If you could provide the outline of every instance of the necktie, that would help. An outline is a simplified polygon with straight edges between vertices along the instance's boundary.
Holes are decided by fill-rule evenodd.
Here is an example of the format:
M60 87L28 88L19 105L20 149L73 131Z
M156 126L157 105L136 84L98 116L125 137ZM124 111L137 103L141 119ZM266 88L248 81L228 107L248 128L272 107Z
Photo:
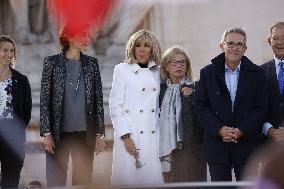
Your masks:
M284 69L283 65L284 63L282 62L280 62L279 65L278 81L278 86L280 94L282 94L283 90L284 80Z

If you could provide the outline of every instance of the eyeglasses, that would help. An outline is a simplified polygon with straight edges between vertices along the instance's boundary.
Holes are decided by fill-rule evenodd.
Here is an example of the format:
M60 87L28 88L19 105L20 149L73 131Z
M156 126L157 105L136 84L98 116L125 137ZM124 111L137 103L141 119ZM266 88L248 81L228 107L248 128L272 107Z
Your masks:
M176 61L177 60L172 60L170 63L173 67L177 67L178 65L183 66L185 66L187 62L186 60Z
M237 48L241 48L245 47L245 44L240 42L235 43L234 41L227 41L223 43L226 44L229 48L233 48L235 45Z

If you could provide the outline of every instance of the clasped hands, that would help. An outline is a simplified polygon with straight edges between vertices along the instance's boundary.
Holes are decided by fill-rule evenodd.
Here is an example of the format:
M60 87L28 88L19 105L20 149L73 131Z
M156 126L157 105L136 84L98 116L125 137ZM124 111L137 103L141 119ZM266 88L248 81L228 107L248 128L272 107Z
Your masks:
M275 141L279 143L283 143L284 141L284 128L282 127L280 127L276 129L272 127L272 129L271 127L268 131L268 137Z
M224 126L219 130L218 135L222 138L223 142L232 143L237 143L239 139L243 136L243 133L237 128L225 126Z

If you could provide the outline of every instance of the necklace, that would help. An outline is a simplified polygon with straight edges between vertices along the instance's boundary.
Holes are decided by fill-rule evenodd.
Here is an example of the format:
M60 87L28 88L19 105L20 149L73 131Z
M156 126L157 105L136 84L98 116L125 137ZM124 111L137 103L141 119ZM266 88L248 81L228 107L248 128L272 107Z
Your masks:
M68 67L67 61L66 63L66 67L67 75L69 76L70 84L75 90L76 91L77 91L79 86L81 73L81 64L80 62L80 67L77 80L77 81L76 85L74 80L73 82L73 78L72 80L71 75L69 68Z

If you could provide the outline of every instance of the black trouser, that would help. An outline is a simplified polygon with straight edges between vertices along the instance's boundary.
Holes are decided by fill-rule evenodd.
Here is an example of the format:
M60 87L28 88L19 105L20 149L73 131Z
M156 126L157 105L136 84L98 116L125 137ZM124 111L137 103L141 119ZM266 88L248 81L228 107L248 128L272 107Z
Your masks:
M14 188L18 187L20 176L21 170L23 166L25 155L25 131L23 125L11 120L6 121L0 120L0 150L1 172L1 188Z
M66 185L67 173L69 158L71 152L72 164L72 185L87 185L91 184L92 175L93 167L94 151L94 147L88 146L86 140L87 136L87 132L73 132L71 133L64 133L60 144L56 146L55 153L54 155L46 153L46 172L47 186L62 186Z
M211 181L232 181L232 167L234 168L235 178L236 176L236 181L240 181L242 175L243 167L244 169L244 164L238 164L233 165L229 164L218 164L210 163L208 164L209 168L210 175L211 177Z

